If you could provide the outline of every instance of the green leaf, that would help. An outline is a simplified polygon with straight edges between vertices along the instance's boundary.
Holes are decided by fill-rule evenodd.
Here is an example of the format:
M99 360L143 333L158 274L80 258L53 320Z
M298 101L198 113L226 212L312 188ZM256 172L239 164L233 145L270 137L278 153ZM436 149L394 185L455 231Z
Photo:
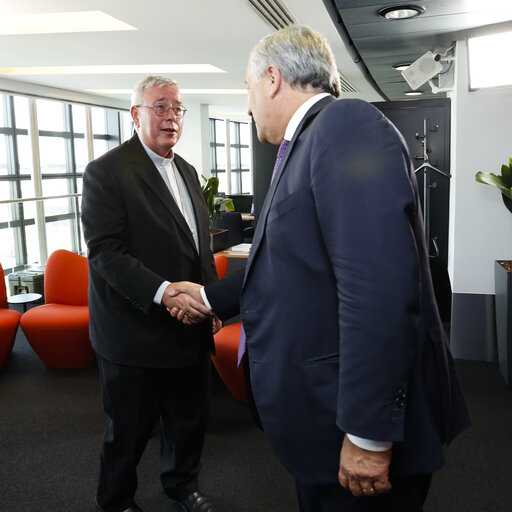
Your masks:
M479 171L475 176L477 182L498 187L501 190L507 190L507 188L503 181L502 177L490 172L483 171Z
M480 171L476 173L475 178L477 182L497 187L500 190L503 201L508 210L512 213L512 156L509 159L510 166L506 166L504 163L501 167L501 177L491 172Z
M202 178L205 182L202 187L202 191L207 205L211 225L213 224L216 216L220 220L222 217L221 209L224 205L228 211L234 210L234 205L231 198L220 198L216 197L218 192L219 184L219 179L216 177L211 177L207 179L203 174Z
M508 188L512 187L512 176L510 167L509 167L504 164L503 164L501 168L501 175L502 173L503 182L507 188Z
M508 210L512 213L512 199L503 194L502 193L502 198L505 205Z

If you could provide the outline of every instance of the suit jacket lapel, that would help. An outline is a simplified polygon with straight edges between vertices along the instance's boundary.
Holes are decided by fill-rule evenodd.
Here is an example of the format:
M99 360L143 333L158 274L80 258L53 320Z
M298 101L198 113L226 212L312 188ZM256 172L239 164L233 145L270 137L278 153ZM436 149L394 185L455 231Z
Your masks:
M137 174L140 178L158 198L168 210L182 230L185 236L195 248L195 243L189 227L167 186L159 172L139 141L138 136L134 135L130 142L133 142L133 153L131 163L133 167L133 172ZM188 182L185 180L187 187L190 190ZM182 177L184 173L180 170Z
M331 95L320 100L311 107L299 124L289 145L286 152L277 169L266 196L254 235L250 253L247 264L244 282L249 274L252 262L262 240L265 229L268 216L275 193L276 189L283 174L289 156L293 150L296 141L303 129L312 119L319 112L330 103L335 100Z
M195 172L189 164L182 158L179 155L175 154L175 163L184 181L190 197L195 217L198 234L199 249L202 254L209 249L209 245L204 247L203 241L207 239L209 244L209 227L208 222L201 222L201 216L199 212L205 207L205 200L203 195L200 191L200 186L197 181L197 177ZM195 248L195 243L191 232L183 218L190 234L190 238L194 244Z

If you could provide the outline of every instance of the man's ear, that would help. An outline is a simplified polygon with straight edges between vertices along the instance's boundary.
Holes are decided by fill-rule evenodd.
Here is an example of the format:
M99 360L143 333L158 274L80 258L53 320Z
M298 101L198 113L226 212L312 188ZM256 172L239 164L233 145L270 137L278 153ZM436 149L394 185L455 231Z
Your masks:
M132 106L130 110L131 115L134 122L135 127L138 128L140 124L139 121L139 113L137 107L133 106Z
M274 65L269 65L266 71L270 86L269 89L270 97L273 98L275 97L281 88L282 82L282 78L280 70Z

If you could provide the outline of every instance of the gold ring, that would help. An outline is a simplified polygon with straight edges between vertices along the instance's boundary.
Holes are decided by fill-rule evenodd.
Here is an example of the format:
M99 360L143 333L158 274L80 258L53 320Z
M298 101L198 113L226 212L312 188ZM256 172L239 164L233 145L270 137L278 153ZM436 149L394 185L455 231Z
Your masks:
M373 494L375 491L373 487L369 489L362 489L363 494Z

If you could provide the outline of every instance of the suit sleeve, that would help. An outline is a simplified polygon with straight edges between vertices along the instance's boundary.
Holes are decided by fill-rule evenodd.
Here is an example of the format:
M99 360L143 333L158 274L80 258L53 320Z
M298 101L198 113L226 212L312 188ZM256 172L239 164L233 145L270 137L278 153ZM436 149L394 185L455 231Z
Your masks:
M245 269L241 269L226 277L204 287L204 291L214 313L218 315L221 320L226 320L240 313L240 297L245 273Z
M108 167L93 161L87 167L84 173L82 203L82 223L84 231L84 235L88 248L88 260L92 271L100 275L105 282L134 305L148 314L153 306L153 301L156 291L165 279L144 266L139 260L131 256L128 242L129 238L126 205L121 192L121 187L116 182L112 172Z
M419 320L420 278L418 251L412 225L417 221L418 213L409 160L404 143L395 128L375 109L365 102L345 100L319 114L311 154L311 184L319 225L336 281L338 305L340 366L337 412L337 424L341 430L364 438L382 441L403 441L405 409L397 400L397 395L406 400L408 377L418 350L417 329Z

